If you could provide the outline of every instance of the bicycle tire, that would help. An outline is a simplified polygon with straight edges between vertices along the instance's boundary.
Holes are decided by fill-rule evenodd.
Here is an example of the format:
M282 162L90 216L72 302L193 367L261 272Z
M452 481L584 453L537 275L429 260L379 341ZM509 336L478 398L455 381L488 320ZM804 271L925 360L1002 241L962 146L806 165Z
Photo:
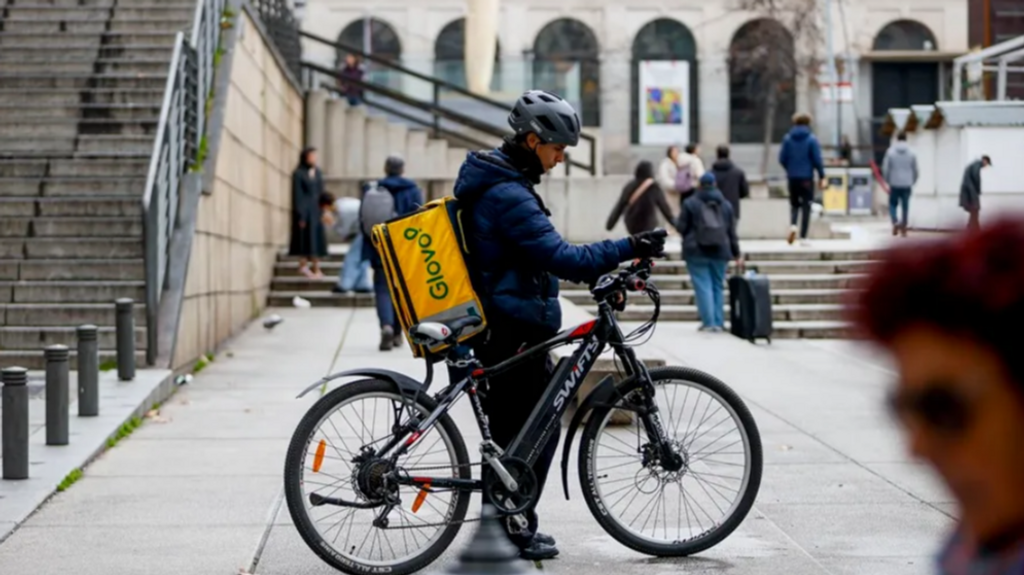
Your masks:
M628 531L606 512L604 503L599 500L599 491L595 483L593 458L596 448L597 436L613 408L607 407L597 408L591 412L582 434L578 455L578 470L583 496L593 516L607 533L625 546L644 554L660 557L682 557L699 553L717 545L732 533L744 520L752 507L758 493L763 469L763 453L758 429L750 411L736 393L723 382L708 374L691 368L673 367L650 368L650 376L655 385L662 380L684 381L703 388L724 401L737 417L749 441L751 466L749 480L736 508L728 518L715 528L696 538L671 544L659 544L643 539ZM620 384L619 389L624 395L640 385L633 379Z
M286 502L294 522L303 540L321 559L334 568L351 575L367 575L387 572L393 575L405 575L419 571L431 564L449 547L459 531L468 511L470 497L468 493L453 492L457 500L451 522L436 541L412 558L387 567L385 572L380 565L370 565L337 553L331 545L323 539L310 520L303 502L303 458L310 446L318 423L341 404L361 395L388 393L400 395L400 391L394 383L382 380L368 379L346 384L332 391L316 402L304 416L297 427L290 442L286 457L284 473ZM469 458L464 440L454 421L446 414L440 417L435 424L441 426L454 448L460 477L469 480L472 475ZM425 413L430 413L437 407L436 403L429 395L421 394L418 398L418 407Z

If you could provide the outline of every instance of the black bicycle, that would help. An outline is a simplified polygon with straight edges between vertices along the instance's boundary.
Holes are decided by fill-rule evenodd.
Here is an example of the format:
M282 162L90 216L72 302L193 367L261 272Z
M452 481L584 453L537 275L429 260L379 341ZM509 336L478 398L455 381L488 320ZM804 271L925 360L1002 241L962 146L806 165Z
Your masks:
M422 383L394 371L375 369L348 370L324 378L305 389L299 397L339 377L367 376L340 387L320 398L299 423L288 449L285 468L285 491L290 513L303 539L322 559L339 570L356 575L376 573L408 574L428 566L449 546L466 520L471 493L480 491L514 529L526 526L522 513L536 505L539 491L532 464L561 422L599 356L610 346L621 369L621 381L606 376L577 408L568 429L561 463L565 495L568 500L569 453L577 430L583 425L577 469L583 496L597 522L617 541L641 553L665 557L693 555L719 543L740 525L756 499L763 470L759 432L748 409L732 389L712 376L687 367L646 368L631 349L656 326L660 306L657 288L648 282L653 263L642 259L616 273L605 276L590 290L599 304L598 317L494 366L481 366L466 345L452 345L443 358L448 365L463 369L469 375L430 396L433 362L428 357L426 381ZM517 438L504 451L492 441L479 396L486 393L488 379L554 347L580 341L574 353L558 362L550 385ZM462 331L480 322L476 316L447 322L416 325L409 336L432 349L455 342ZM645 292L656 305L653 318L626 336L622 333L614 312L624 310L628 292ZM463 437L449 413L466 394L479 426L481 463L471 463Z

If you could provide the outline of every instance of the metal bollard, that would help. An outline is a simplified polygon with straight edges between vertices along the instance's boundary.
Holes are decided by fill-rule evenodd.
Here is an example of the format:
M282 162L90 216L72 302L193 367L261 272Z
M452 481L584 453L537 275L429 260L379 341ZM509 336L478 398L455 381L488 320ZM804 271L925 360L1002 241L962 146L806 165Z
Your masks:
M44 349L46 380L46 445L67 445L69 441L69 354L68 347L64 345L51 345Z
M118 298L116 302L116 351L118 376L121 381L129 381L135 378L135 336L133 312L134 301L130 298Z
M98 384L99 368L97 326L88 324L77 327L77 367L78 389L78 416L99 416L99 388Z
M480 526L467 546L460 555L458 561L445 571L447 573L465 575L482 575L491 574L514 575L526 575L528 571L524 563L519 560L517 549L509 540L501 526L495 508L489 504L484 504Z
M8 480L27 479L29 475L29 412L27 380L27 369L20 367L7 367L0 372L0 380L3 384L2 393L3 416L2 421L2 461L3 479Z

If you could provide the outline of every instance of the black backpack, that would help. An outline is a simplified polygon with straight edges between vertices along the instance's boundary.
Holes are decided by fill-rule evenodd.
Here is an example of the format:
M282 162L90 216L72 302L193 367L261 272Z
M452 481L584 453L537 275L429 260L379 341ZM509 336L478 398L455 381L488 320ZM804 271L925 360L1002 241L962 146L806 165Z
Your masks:
M698 246L710 249L729 244L728 227L721 203L717 200L700 201L700 215L696 223L696 238Z

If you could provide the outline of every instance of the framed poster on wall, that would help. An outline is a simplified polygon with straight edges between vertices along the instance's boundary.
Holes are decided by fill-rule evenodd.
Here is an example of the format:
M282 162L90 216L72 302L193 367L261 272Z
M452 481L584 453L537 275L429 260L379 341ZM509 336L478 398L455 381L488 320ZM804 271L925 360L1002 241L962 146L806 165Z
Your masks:
M688 144L690 117L689 87L690 73L688 60L658 60L656 61L640 61L639 66L639 142L643 145L666 144Z

